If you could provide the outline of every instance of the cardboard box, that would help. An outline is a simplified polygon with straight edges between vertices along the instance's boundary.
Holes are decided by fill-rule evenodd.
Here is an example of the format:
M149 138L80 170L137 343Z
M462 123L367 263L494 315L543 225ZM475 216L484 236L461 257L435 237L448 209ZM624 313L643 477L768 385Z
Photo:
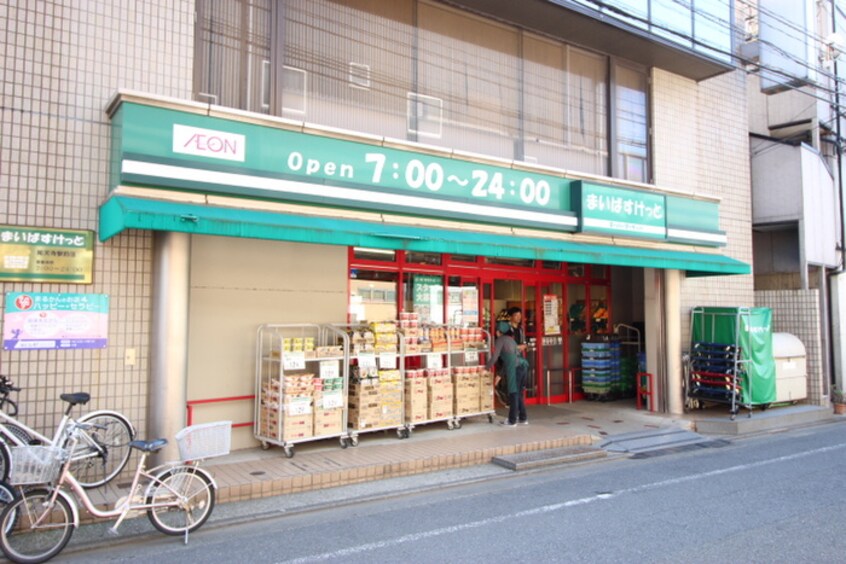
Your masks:
M428 387L426 378L415 378L410 380L405 380L405 394L404 398L405 420L408 423L422 422L428 419L428 410L429 406Z
M370 411L369 410L363 411L350 409L348 416L348 427L357 430L364 430L374 428L381 426L381 414L378 409Z
M321 410L323 409L314 411L314 436L339 435L343 432L343 409L337 409Z
M308 438L313 436L313 416L310 412L308 415L290 416L283 417L282 422L282 440L289 441L299 439Z

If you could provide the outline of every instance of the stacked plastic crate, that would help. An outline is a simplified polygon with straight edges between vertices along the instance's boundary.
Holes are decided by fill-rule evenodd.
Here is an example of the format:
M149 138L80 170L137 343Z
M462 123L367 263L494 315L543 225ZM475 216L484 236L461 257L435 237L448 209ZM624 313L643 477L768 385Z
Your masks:
M583 377L582 382L583 390L589 399L610 399L621 392L620 363L620 346L618 342L606 341L586 341L581 344L582 368Z

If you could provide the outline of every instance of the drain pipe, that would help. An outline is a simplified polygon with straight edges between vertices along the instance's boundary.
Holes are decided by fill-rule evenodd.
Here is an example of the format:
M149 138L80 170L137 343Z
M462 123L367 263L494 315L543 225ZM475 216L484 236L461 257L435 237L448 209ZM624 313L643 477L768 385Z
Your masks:
M838 373L845 368L846 360L841 353L844 349L842 344L844 337L844 332L840 330L840 323L835 323L835 310L843 310L842 304L846 298L843 294L846 287L846 283L842 282L838 283L844 274L844 264L846 253L846 203L844 201L843 164L843 149L841 123L841 110L838 75L838 64L837 57L833 57L835 128L835 142L840 220L840 260L837 269L829 272L823 266L824 274L820 277L827 279L826 290L829 295L822 297L827 303L824 320L829 338L828 357L830 369L828 381L824 381L823 396L831 396L831 386L837 385ZM836 2L832 0L831 5L831 16L832 34L837 33ZM838 359L841 365L838 372Z

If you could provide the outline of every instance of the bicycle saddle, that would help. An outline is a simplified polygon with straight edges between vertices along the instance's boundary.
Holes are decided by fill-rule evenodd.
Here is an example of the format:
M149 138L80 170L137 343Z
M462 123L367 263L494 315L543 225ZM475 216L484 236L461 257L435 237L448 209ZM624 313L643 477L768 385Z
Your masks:
M168 441L164 437L150 441L140 440L134 440L129 443L130 447L149 453L153 453L157 452L167 445Z
M78 392L76 393L71 393L61 394L60 397L63 401L67 402L73 406L78 405L84 405L88 403L90 399L90 394L83 392Z

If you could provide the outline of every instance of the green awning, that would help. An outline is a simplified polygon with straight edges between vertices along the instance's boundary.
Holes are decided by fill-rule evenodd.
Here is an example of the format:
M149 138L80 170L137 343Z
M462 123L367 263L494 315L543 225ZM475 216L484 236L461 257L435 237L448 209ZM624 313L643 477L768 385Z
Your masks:
M264 211L119 196L113 196L101 206L99 239L105 241L126 229L138 229L224 236L426 252L478 255L490 257L526 259L651 268L684 270L689 276L749 274L752 269L745 263L722 255L689 251L640 248L613 244L603 245L465 231L385 224L345 219L294 215Z

